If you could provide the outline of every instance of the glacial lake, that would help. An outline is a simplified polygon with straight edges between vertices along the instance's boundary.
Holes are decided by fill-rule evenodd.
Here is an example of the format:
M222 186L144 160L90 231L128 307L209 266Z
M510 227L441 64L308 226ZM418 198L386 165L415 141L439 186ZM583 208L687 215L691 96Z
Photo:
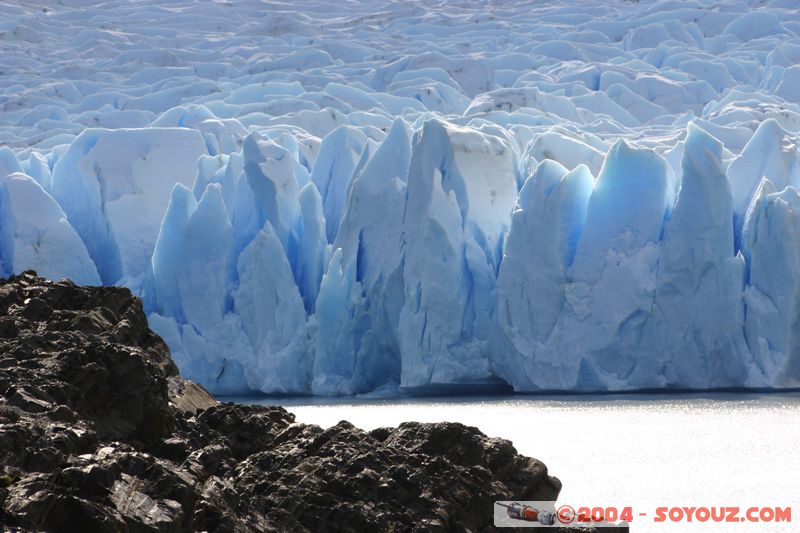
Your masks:
M480 428L487 435L511 440L519 452L542 460L564 486L557 502L577 507L633 507L632 532L670 531L779 532L800 531L800 461L797 456L800 445L800 392L762 394L720 393L669 395L529 396L518 395L386 399L320 398L220 398L225 401L282 405L297 416L297 421L329 427L344 419L365 430L412 420L423 422L454 421ZM705 507L739 506L743 510L751 506L792 507L792 523L766 523L654 522L657 507Z

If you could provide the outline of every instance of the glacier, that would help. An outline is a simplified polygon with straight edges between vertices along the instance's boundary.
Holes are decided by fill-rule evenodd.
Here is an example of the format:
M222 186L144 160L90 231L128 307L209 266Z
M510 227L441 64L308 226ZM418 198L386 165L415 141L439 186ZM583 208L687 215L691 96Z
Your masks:
M182 373L218 394L388 395L512 389L519 392L800 388L800 10L795 2L686 0L482 3L357 2L341 5L315 0L294 7L257 0L108 3L34 1L0 7L0 276L36 269L40 275L88 284L123 285L142 298L151 327L167 342Z

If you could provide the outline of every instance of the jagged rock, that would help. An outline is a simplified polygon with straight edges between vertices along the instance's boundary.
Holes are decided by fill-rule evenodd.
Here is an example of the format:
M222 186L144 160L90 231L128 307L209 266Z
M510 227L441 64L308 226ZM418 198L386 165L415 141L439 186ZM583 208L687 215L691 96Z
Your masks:
M519 455L508 440L488 438L475 428L451 423L429 424L410 423L364 432L344 421L329 429L295 423L294 416L281 408L217 403L203 388L180 377L164 342L149 330L141 304L127 289L111 287L80 287L68 281L47 282L29 271L0 283L0 525L43 531L154 532L193 531L482 531L492 529L492 503L496 500L555 500L561 486L540 461Z

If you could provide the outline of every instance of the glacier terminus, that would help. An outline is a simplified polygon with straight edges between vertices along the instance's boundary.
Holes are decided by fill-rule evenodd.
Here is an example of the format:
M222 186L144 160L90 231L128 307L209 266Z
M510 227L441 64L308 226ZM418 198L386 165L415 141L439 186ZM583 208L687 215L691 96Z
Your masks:
M512 387L519 392L800 387L800 8L795 1L696 0L537 2L376 2L277 4L257 0L145 2L114 1L114 18L81 0L0 5L0 276L35 270L42 276L85 284L124 285L143 299L150 325L168 344L183 375L219 394L383 395Z

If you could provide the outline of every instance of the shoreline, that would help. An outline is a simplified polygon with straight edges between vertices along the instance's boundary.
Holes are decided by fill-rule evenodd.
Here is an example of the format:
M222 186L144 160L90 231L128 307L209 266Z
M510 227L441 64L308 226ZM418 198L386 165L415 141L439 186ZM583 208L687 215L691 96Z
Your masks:
M615 401L649 401L695 399L705 398L710 400L729 401L787 396L792 397L800 397L800 389L744 389L665 391L659 389L652 391L632 391L593 393L525 393L497 394L473 394L433 395L420 396L414 395L373 396L369 395L335 396L293 395L275 395L254 393L250 395L212 395L220 401L228 401L236 403L254 403L250 400L273 402L277 405L324 405L345 404L349 402L361 404L380 403L395 403L436 402L442 400L450 402L499 401L505 400L556 401L594 402Z
M407 423L363 432L344 420L329 429L294 422L296 417L281 407L251 406L217 402L201 387L180 377L164 342L148 328L141 301L123 287L81 287L65 280L51 283L29 272L0 281L0 362L5 370L0 382L0 450L5 450L0 488L0 525L40 531L261 531L367 531L397 529L449 531L490 529L494 500L556 500L562 485L539 460L519 455L509 440L487 437L476 428L457 423Z

